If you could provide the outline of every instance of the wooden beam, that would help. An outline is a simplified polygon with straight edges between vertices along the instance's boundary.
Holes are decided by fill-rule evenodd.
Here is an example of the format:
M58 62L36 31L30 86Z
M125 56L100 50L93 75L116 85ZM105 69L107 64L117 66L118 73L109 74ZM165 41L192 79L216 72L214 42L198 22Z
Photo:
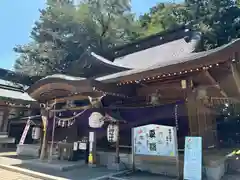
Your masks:
M57 98L56 101L56 103L63 103L67 101L79 100L83 100L88 99L88 96L78 95L74 95L72 96L65 97L61 98ZM56 100L52 100L47 103L52 104L55 102L55 101Z
M234 81L237 87L239 94L240 92L240 78L239 71L237 69L237 65L232 63L230 66L231 67L231 71L233 76Z
M225 91L222 90L219 84L212 76L209 72L210 71L204 71L204 75L208 78L213 85L215 85L215 87L219 89L221 94L223 97L227 97L227 93L226 95Z

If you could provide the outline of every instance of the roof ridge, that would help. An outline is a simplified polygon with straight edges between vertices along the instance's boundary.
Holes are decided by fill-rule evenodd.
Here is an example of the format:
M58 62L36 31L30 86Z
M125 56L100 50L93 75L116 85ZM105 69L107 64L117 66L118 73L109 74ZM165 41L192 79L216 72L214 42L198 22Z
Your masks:
M153 38L155 38L159 36L163 36L171 34L177 32L181 30L190 29L185 25L183 25L177 28L172 28L168 30L156 33L146 37L140 38L130 43L116 47L113 48L113 50L118 50L124 48L128 46L137 44L141 43L145 41L147 41Z
M114 61L114 59L128 55L137 52L154 47L159 45L163 45L166 43L179 39L183 38L186 36L190 36L192 32L192 30L185 25L184 25L177 28L154 34L137 40L127 44L123 45L117 47L109 48L101 53L97 53L111 61Z

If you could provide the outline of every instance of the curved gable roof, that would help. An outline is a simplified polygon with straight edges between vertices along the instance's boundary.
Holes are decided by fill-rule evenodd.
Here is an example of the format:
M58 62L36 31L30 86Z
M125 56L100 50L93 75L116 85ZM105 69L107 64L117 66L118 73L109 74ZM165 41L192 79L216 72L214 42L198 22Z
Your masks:
M106 82L118 82L118 81L143 79L151 74L151 76L164 74L167 73L172 73L186 70L194 68L198 68L204 66L211 65L217 63L224 62L229 60L229 55L233 55L235 51L239 53L240 39L237 39L227 44L217 48L207 51L205 51L197 53L190 53L185 55L187 56L180 57L176 57L165 61L159 62L149 67L144 68L140 69L135 69L121 72L101 77L100 77L95 80Z

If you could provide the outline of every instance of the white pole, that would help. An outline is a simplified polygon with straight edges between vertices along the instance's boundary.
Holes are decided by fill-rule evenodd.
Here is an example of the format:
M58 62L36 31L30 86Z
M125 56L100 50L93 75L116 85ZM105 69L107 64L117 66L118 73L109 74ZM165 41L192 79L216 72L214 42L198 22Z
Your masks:
M132 128L131 131L131 140L132 146L131 144L132 149L131 147L132 155L131 153L132 167L132 171L135 171L135 143L134 132L134 128Z
M50 152L49 157L49 162L53 161L52 160L53 151L54 137L55 131L56 117L55 111L56 105L56 98L54 102L54 106L53 111L54 109L53 116L53 122L52 131L51 142L50 151L49 154Z

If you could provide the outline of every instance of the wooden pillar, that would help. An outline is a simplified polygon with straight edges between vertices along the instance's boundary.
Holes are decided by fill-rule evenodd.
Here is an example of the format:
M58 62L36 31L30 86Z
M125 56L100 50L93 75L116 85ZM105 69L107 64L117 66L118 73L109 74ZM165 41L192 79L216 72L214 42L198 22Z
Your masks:
M8 126L9 128L9 108L5 108L4 111L3 122L2 127L1 131L2 129L2 132L8 132L9 131Z
M197 114L197 109L195 96L192 89L192 83L190 79L186 80L184 80L182 84L182 88L184 89L185 97L185 102L187 109L188 120L189 128L189 135L192 136L197 136L199 133L198 127Z
M192 136L201 136L203 139L203 148L206 148L211 146L216 145L216 131L215 133L216 127L216 122L215 118L212 114L210 109L206 107L204 103L203 104L203 99L197 99L196 93L196 89L194 92L188 81L188 86L186 89L186 104L188 116L189 131L189 135Z
M45 157L47 153L46 154L47 148L47 134L48 118L48 114L47 110L43 109L42 109L41 113L42 117L43 131L43 135L41 149L40 156L40 160L43 160Z
M190 94L189 94L187 98L186 106L187 106L188 115L189 131L189 135L192 136L198 136L199 134L199 128L197 114L199 113L197 112L198 110L195 98Z

